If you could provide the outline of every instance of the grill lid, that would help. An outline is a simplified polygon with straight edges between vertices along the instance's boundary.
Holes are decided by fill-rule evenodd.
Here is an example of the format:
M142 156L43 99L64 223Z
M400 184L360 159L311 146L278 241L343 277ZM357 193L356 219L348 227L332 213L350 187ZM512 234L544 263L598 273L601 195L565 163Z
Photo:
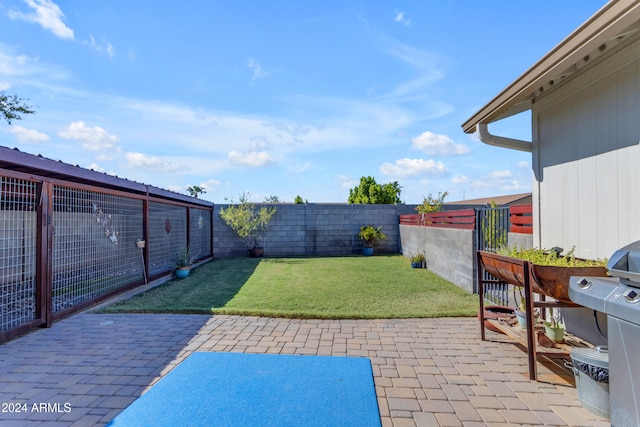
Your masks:
M633 282L636 287L640 284L640 241L636 241L616 251L609 260L607 266L611 276L618 277Z

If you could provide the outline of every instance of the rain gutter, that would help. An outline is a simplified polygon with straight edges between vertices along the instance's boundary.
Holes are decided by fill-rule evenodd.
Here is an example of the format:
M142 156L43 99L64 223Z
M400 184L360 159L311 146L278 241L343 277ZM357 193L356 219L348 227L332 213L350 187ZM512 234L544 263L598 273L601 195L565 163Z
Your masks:
M488 125L483 123L478 123L476 126L476 131L479 138L483 143L494 146L528 152L532 152L532 142L521 140L504 137L491 134L488 130Z

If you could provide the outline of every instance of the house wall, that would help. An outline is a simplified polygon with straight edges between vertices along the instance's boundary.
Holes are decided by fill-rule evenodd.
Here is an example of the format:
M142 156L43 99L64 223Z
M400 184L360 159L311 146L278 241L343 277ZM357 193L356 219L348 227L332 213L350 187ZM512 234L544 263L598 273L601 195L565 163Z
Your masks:
M273 204L277 211L269 224L264 242L265 256L347 255L361 252L362 243L358 236L360 226L370 224L381 228L387 239L375 243L376 253L400 253L399 224L399 215L411 213L415 213L415 205L320 204L309 203L307 204ZM228 205L216 204L213 223L214 249L214 257L247 256L247 248L219 216L220 209L225 209Z
M610 257L615 250L640 238L640 199L637 187L640 179L640 41L636 38L623 47L615 48L595 62L533 104L533 166L535 178L533 189L535 234L533 245L546 248L558 246L568 250L575 246L577 256L590 259Z

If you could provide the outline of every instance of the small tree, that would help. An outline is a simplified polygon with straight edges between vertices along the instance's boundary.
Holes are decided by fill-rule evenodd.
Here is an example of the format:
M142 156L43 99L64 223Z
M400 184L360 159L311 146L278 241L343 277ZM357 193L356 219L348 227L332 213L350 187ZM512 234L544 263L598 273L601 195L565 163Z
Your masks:
M348 201L349 204L394 204L401 203L400 197L401 187L397 181L384 184L378 184L372 176L363 177L360 180L360 184L351 189L349 194Z
M297 195L294 200L294 204L304 204L308 203L307 200L303 200L301 196L299 195Z
M240 238L243 242L250 250L261 247L260 244L264 238L268 223L276 212L276 207L264 207L256 208L255 204L249 202L249 193L242 193L237 204L232 200L230 205L225 209L220 209L220 216L225 222Z
M431 194L424 198L422 204L415 208L418 212L422 214L422 224L427 225L431 224L431 219L429 216L429 214L442 211L444 208L444 200L448 193L448 192L438 193L438 198L433 198Z
M12 124L12 120L22 120L21 114L34 114L35 112L32 107L24 103L22 99L15 95L7 95L2 91L0 91L0 114L10 126Z
M277 195L271 195L267 197L265 197L265 203L272 203L276 204L281 203L285 203L281 201Z
M431 194L428 195L428 197L424 197L422 204L416 207L416 211L423 214L427 214L435 212L441 212L444 208L444 200L448 193L447 191L443 193L438 193L438 198L433 198Z
M190 194L193 197L198 198L198 194L202 193L206 193L205 188L200 186L195 185L193 186L189 186L187 189L187 190Z

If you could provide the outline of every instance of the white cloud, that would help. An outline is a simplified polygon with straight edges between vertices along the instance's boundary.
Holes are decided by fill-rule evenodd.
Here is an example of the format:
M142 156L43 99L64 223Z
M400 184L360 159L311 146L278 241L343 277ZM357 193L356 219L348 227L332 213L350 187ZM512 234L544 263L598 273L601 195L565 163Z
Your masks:
M445 175L448 171L442 162L431 159L427 160L421 159L413 159L405 158L396 160L394 164L386 162L380 168L381 173L388 176L399 177L403 177L423 175Z
M491 178L494 179L503 179L508 178L512 176L511 172L507 170L503 170L499 171L495 171L491 173Z
M464 175L458 174L456 174L453 178L451 182L454 184L464 184L469 182L470 181L468 177Z
M261 64L256 60L252 58L249 58L247 62L247 66L252 70L252 80L257 80L258 78L262 78L268 76L268 72L263 69Z
M259 151L243 152L234 150L229 152L228 155L229 160L234 164L239 166L254 167L261 167L270 165L276 163L276 160L268 153L264 151Z
M273 148L269 142L264 138L262 137L257 136L251 138L252 142L251 147L251 151L265 151L270 150Z
M527 161L521 161L517 163L517 168L520 169L529 169L529 162Z
M218 180L211 179L201 183L200 186L206 189L207 190L216 188L222 186L222 182Z
M0 91L2 91L10 88L10 83L5 81L0 81Z
M416 137L412 138L413 148L420 150L431 156L446 156L467 154L470 150L465 144L455 144L453 140L446 135L437 134L427 131L426 131Z
M336 181L335 181L341 188L350 189L351 189L359 184L359 180L351 178L351 177L344 175L339 175Z
M299 164L288 164L287 167L287 171L292 174L300 174L310 169L314 164L312 161L307 161L307 162Z
M32 9L33 13L25 13L12 9L9 10L8 15L12 20L21 20L38 24L43 28L50 31L59 38L74 40L74 32L63 22L65 17L58 5L49 0L23 0Z
M502 188L507 191L523 191L527 190L528 192L528 188L521 185L519 181L515 180L513 180L503 186Z
M445 75L441 67L441 60L439 56L433 54L418 48L408 45L399 42L391 39L386 39L386 44L385 48L388 53L420 71L420 76L419 80L422 84L433 83L443 78Z
M24 128L24 127L16 125L12 125L8 131L16 136L20 142L25 143L36 143L45 142L50 140L50 138L47 134L33 130Z
M151 156L140 153L132 152L127 152L125 156L127 163L125 167L129 169L140 168L163 172L174 172L183 169L177 164L165 161L155 156Z
M97 172L101 172L104 173L105 171L105 169L101 167L97 164L95 163L91 163L91 164L87 166L87 168L93 170Z
M20 96L22 97L27 87L38 90L46 90L52 92L47 95L41 95L46 99L55 92L55 96L72 94L77 99L85 95L81 91L68 87L63 86L61 82L67 81L70 75L68 69L58 63L42 61L40 57L36 56L32 56L16 53L15 48L0 43L0 75L8 86L3 91L11 87L20 86ZM58 98L55 103L62 102L62 99ZM88 94L95 99L96 94Z
M66 139L74 139L82 142L82 147L88 150L97 151L113 148L118 140L117 136L108 134L108 132L102 128L97 126L92 128L86 126L84 122L79 121L77 122L73 122L64 130L58 133L59 136Z
M86 40L82 42L84 46L89 46L91 49L101 53L105 53L112 59L114 55L114 49L110 42L105 41L107 40L102 39L100 43L97 43L94 37L90 35L90 40Z
M395 16L394 21L401 24L405 26L409 26L411 24L411 20L408 18L406 18L405 13L401 11L396 11L396 15Z

